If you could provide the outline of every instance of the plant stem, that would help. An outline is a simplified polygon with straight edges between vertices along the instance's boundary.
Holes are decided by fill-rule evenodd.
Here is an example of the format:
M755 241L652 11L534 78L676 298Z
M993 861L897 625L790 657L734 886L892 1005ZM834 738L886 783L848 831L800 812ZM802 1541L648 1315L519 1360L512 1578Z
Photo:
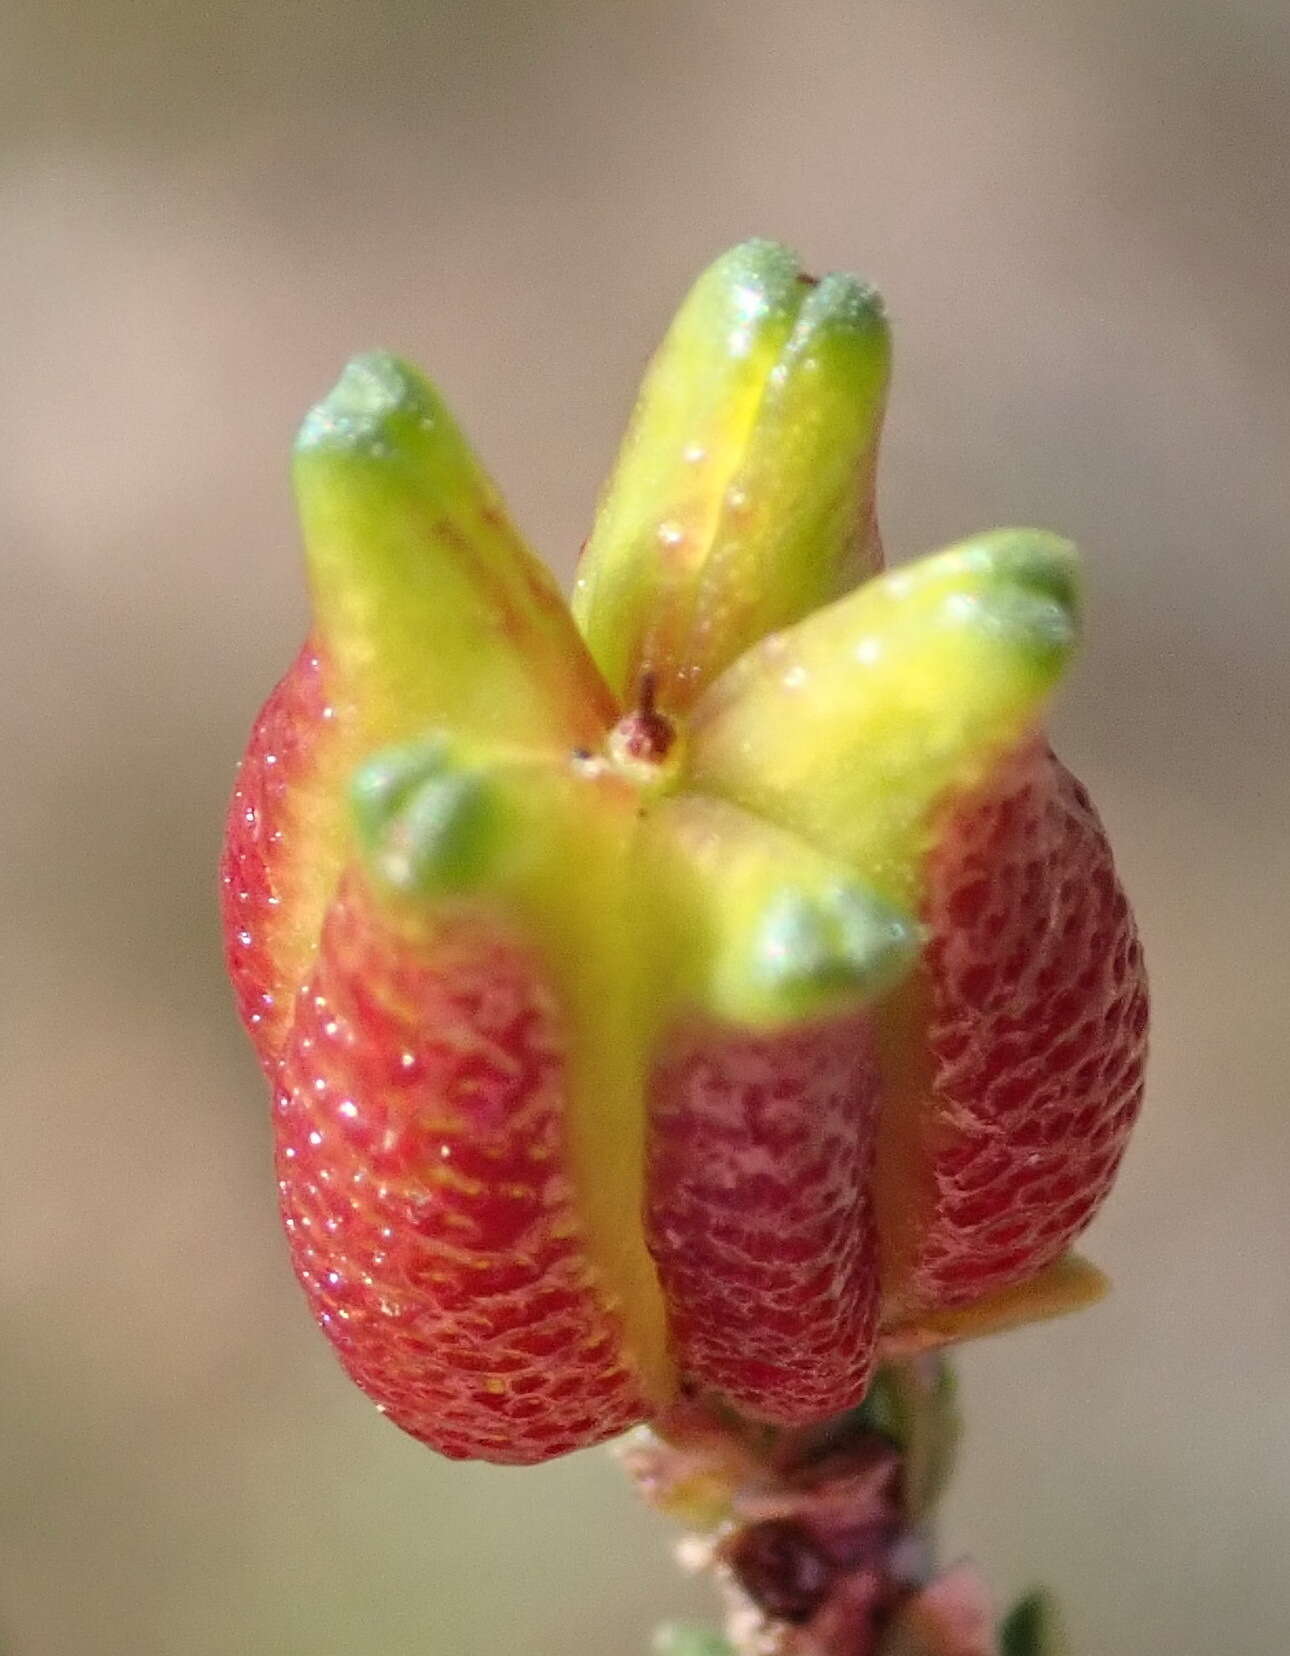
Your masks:
M685 1568L712 1570L725 1603L728 1647L737 1656L993 1656L996 1648L988 1599L975 1573L962 1566L937 1576L930 1516L951 1469L958 1428L952 1373L941 1357L924 1356L882 1364L862 1405L822 1425L793 1430L751 1422L708 1400L691 1400L625 1441L619 1455L648 1502L687 1527L677 1552ZM674 1652L718 1648L687 1635L671 1645Z

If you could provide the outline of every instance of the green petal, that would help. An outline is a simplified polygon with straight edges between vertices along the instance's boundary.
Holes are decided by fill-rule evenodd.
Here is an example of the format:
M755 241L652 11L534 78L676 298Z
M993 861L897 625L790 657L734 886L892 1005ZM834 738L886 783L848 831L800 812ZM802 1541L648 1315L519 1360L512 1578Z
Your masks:
M719 680L693 714L686 785L724 797L805 837L856 869L889 899L916 906L922 862L935 834L935 810L942 800L974 785L1034 728L1077 636L1076 564L1070 545L1036 530L1006 530L984 535L947 552L890 573L747 653Z
M872 1001L892 987L914 965L919 945L918 929L909 917L869 890L851 871L798 839L720 800L679 795L661 802L642 828L641 865L655 897L662 976L674 1000L729 1024L768 1030L840 1014Z
M842 274L815 282L801 274L795 256L773 242L753 241L734 248L702 275L684 303L648 372L626 440L579 569L573 608L598 663L619 699L630 701L643 674L653 674L659 704L668 712L682 711L723 668L755 640L810 613L873 566L873 474L889 366L889 337L880 299L869 286Z
M505 740L555 744L596 741L615 714L554 582L518 536L498 495L435 390L412 369L389 355L371 354L351 361L335 388L306 418L297 441L294 470L319 634L331 664L356 704L370 741L398 740L436 723Z

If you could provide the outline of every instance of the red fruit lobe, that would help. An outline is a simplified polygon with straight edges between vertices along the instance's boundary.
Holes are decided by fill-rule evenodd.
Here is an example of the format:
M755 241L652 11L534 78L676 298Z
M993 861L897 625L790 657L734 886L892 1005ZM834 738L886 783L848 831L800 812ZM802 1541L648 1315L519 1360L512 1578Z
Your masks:
M877 1245L869 1190L878 1102L878 1080L871 1027L866 1016L852 1016L771 1036L700 1028L674 1038L653 1079L648 1184L648 1235L670 1310L669 1325L681 1370L756 1418L789 1424L811 1422L856 1404L866 1389L872 1366L878 1303Z
M622 1328L589 1267L567 1166L563 1130L565 1033L539 962L510 930L477 910L441 920L415 938L394 929L358 875L350 874L329 911L314 972L300 995L276 1099L278 1186L295 1269L321 1325L351 1376L398 1426L448 1456L531 1463L612 1437L650 1412L624 1355Z
M1142 1100L1148 998L1141 949L1101 825L1083 788L1040 743L1015 754L984 793L950 807L930 860L924 916L930 935L916 990L925 1018L923 1072L930 1088L917 1127L918 1169L913 1180L894 1176L889 1159L879 1173L879 1200L890 1214L900 1258L888 1254L887 1299L902 1309L957 1306L1027 1278L1058 1257L1087 1225L1110 1188Z
M303 814L313 800L312 780L327 767L328 749L336 745L336 711L329 702L324 664L319 649L309 640L263 706L238 769L228 815L220 873L226 963L240 1016L264 1066L272 1075L289 1029L298 977L292 978L292 967L304 971L322 913L300 899L309 874L309 825Z

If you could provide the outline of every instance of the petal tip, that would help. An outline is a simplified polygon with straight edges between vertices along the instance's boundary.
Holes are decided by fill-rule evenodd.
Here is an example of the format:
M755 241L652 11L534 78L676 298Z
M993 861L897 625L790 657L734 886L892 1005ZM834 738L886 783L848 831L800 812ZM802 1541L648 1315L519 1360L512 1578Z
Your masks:
M379 753L360 766L351 785L351 806L359 844L370 869L383 885L404 896L444 895L465 890L476 884L489 861L497 812L485 775L453 760L444 743L433 740Z
M756 933L752 971L768 1006L791 1021L836 1010L849 1003L863 1003L880 995L903 977L915 960L920 942L918 928L905 915L855 882L812 892L783 888L768 904Z
M832 272L817 281L803 304L799 320L799 328L830 329L854 334L875 335L886 341L889 337L889 327L885 303L881 292L864 278L842 272Z
M954 615L968 624L977 624L1040 666L1058 673L1076 644L1080 634L1080 570L1078 554L1072 543L1050 532L1026 528L1008 528L975 537L956 550L965 579L958 589L947 593L944 602Z
M752 237L732 246L709 265L706 274L708 279L724 287L745 289L752 293L781 302L793 297L800 277L800 260L792 249L770 238Z
M357 355L347 364L332 390L307 413L296 438L295 453L302 457L319 451L379 453L390 437L390 422L408 417L415 425L432 420L438 409L438 400L425 379L405 362L390 353L377 351Z

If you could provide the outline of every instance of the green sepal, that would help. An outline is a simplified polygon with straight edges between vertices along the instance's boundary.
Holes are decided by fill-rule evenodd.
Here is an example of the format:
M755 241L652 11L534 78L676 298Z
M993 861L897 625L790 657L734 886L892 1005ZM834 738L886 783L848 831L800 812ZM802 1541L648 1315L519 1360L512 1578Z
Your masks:
M1044 1588L1027 1593L1009 1612L1000 1627L1000 1656L1070 1656L1071 1649L1060 1610L1053 1596Z
M888 574L752 649L726 672L694 711L688 752L686 785L727 799L806 838L859 870L879 891L898 903L916 904L921 871L941 801L974 786L1034 728L1077 639L1076 559L1069 544L1037 530L997 530Z
M594 743L613 720L615 710L578 634L554 580L523 543L494 487L434 388L413 369L388 354L355 357L331 393L306 416L295 448L294 475L309 567L317 633L342 694L351 699L368 742L399 741L436 724L500 740L559 746L578 741Z
M578 572L573 608L596 659L618 698L629 701L643 675L651 674L660 706L673 713L684 710L719 671L759 637L803 617L875 566L873 475L890 363L890 339L880 297L867 284L837 273L816 282L801 273L795 255L771 241L750 241L731 250L704 272L684 302L648 371L625 441Z
M879 998L914 966L921 938L914 919L871 891L852 871L798 839L719 800L679 794L658 803L641 830L642 868L656 896L661 972L673 998L724 1023L769 1030L847 1012Z

